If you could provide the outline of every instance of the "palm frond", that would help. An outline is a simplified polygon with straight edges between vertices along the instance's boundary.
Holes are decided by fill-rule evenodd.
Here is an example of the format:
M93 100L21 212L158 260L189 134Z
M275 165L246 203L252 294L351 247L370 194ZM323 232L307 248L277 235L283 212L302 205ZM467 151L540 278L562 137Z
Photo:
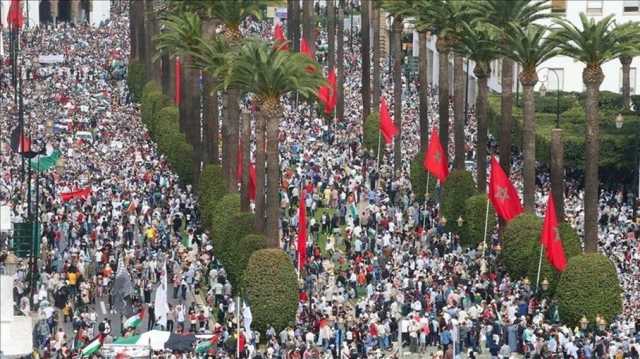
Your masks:
M555 42L548 37L549 33L545 27L535 24L531 24L525 28L523 28L513 23L511 23L505 33L506 37L503 49L503 54L514 61L522 65L525 71L535 71L537 67L545 61L561 53L557 48Z

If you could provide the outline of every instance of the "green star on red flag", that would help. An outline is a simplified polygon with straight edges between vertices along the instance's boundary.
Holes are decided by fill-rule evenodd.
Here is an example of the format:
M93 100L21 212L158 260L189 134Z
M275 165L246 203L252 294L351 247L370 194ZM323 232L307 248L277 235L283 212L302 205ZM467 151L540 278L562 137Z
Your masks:
M506 221L509 221L523 212L523 208L520 201L517 191L496 159L492 156L491 161L491 174L489 184L489 198L499 216Z

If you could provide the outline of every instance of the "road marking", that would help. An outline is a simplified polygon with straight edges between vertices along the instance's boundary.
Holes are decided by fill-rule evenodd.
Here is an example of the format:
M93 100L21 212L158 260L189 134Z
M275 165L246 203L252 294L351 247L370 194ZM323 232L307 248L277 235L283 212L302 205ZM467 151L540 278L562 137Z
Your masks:
M106 305L105 305L104 301L100 301L100 307L103 315L107 315Z

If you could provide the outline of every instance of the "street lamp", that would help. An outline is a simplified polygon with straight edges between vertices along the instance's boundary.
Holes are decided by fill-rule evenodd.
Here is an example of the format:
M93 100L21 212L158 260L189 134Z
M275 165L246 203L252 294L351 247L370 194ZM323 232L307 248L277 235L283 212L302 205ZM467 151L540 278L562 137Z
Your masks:
M542 290L546 292L549 288L550 283L549 282L547 278L544 278L544 279L541 284L542 288Z
M558 205L556 209L559 221L563 220L564 214L564 147L562 141L562 131L560 128L560 87L561 85L559 76L555 69L545 67L540 70L547 70L547 72L552 72L556 78L557 83L556 100L556 122L555 127L551 132L551 165L551 185L553 197ZM547 88L543 82L540 88L540 96L546 96ZM549 79L548 73L546 79L547 83Z
M618 113L615 119L615 125L617 129L621 129L623 126L624 122L624 118L622 114L623 113Z
M457 223L458 227L462 227L464 223L464 221L462 217L460 215L457 220Z
M583 314L583 316L579 322L581 328L584 332L587 328L589 323L589 320Z
M547 72L549 72L553 73L556 79L557 87L557 91L556 97L557 95L556 114L556 127L554 128L560 128L559 124L560 122L560 105L559 107L560 99L560 85L559 76L556 71L557 70L550 68L546 67L541 69L542 70L547 70ZM540 88L540 94L542 97L546 96L546 92L547 90L544 84L545 83L543 83ZM546 77L547 79L548 82L548 73Z

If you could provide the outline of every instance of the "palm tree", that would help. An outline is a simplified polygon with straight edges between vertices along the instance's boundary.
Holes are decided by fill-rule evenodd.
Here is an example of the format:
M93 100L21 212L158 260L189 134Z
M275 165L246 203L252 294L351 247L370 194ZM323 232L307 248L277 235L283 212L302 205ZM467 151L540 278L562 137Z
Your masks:
M336 24L336 17L335 0L328 0L327 3L328 20L327 24L328 42L328 60L329 68L335 68L335 58Z
M597 224L598 216L599 178L598 170L600 146L599 113L599 88L604 79L604 75L601 65L606 62L619 57L633 45L640 34L637 23L630 23L619 26L614 26L614 15L608 15L597 22L580 13L580 27L561 19L555 21L560 27L553 35L553 39L561 54L572 58L585 64L582 76L586 91L585 106L586 120L585 145L585 173L584 216L585 252L596 252L598 245L598 228Z
M267 174L266 209L266 219L265 233L271 247L279 247L279 200L280 174L278 152L278 127L282 119L283 108L282 101L283 96L297 91L302 97L313 98L318 88L325 84L317 63L300 53L281 51L269 44L259 40L247 40L246 44L240 48L237 53L227 55L223 66L219 68L218 72L224 79L224 88L234 87L245 93L253 94L266 124L266 152ZM317 70L312 72L307 71L310 65ZM256 222L265 221L257 215ZM264 195L259 187L258 197Z
M363 104L362 123L364 124L371 111L371 71L370 48L370 14L371 0L363 0L360 5L361 9L361 51L362 63L361 67L362 75L362 98Z
M299 0L287 0L291 7L291 13L287 12L288 17L287 20L290 26L289 29L288 36L292 43L292 46L295 52L299 52L300 32L300 4Z
M633 53L625 53L620 56L619 59L622 66L622 90L624 106L625 111L629 111L630 107L631 100L630 89L630 73L631 65L633 58Z
M497 33L487 26L472 25L465 23L462 28L460 39L455 45L455 51L461 55L466 57L475 62L474 73L478 82L478 94L476 100L477 134L477 142L476 146L477 158L477 188L482 193L486 192L487 148L488 114L488 86L487 82L491 71L490 62L497 58L500 54L497 42Z
M549 10L548 0L511 0L507 3L503 0L487 0L473 3L476 16L483 17L485 22L494 26L502 32L502 45L506 41L507 33L511 28L512 24L524 28L538 20L552 16ZM514 63L509 57L502 57L501 114L502 122L500 128L499 142L500 163L505 172L509 175L511 167L512 122Z
M545 61L557 55L556 45L546 37L547 33L546 28L532 23L527 28L523 29L518 26L512 26L510 32L508 30L504 49L506 57L520 64L522 71L519 76L519 80L523 87L523 127L522 146L524 162L523 171L524 193L523 198L525 210L535 213L535 196L536 188L535 177L536 155L535 144L535 107L534 88L538 80L537 67Z
M145 0L145 13L146 17L145 28L145 37L146 54L144 64L145 62L145 76L147 81L154 80L159 84L161 83L159 62L153 60L155 48L154 48L153 39L158 32L158 24L154 7L155 0Z
M315 26L314 5L314 1L303 1L303 21L302 25L303 29L303 36L306 41L311 53L315 53L315 39L314 34Z
M372 107L373 111L377 111L379 108L379 104L381 93L381 66L380 62L381 58L380 37L380 15L381 7L380 9L381 1L372 1L372 20L373 42L373 54L372 73L373 77L372 82Z

